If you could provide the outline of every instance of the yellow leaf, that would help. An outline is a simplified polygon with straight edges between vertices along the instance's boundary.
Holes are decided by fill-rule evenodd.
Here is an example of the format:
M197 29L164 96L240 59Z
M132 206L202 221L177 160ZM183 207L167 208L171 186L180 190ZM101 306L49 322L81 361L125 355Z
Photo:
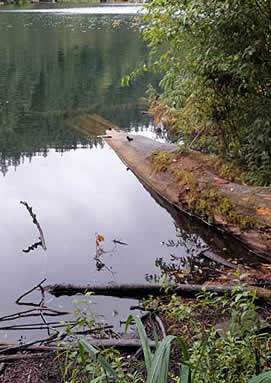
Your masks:
M176 274L178 278L183 278L184 276L184 274L182 273L178 273Z
M97 237L96 238L98 242L103 242L104 241L104 237L101 235L97 235Z

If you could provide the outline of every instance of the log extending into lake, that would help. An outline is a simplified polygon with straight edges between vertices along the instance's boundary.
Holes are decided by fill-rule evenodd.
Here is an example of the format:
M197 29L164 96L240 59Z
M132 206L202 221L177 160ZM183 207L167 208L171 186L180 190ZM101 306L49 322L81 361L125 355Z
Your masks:
M94 295L98 295L111 296L123 298L146 298L150 295L156 296L161 295L165 295L164 289L158 284L139 283L135 284L119 284L98 285L93 285L89 284L85 285L61 284L50 285L45 287L45 290L56 297L67 295L83 294L87 292L93 292ZM203 291L203 289L209 292L214 292L220 295L228 293L230 294L235 287L227 285L223 286L211 285L200 285L179 284L167 290L170 293L175 293L180 296L187 297L193 297ZM256 291L256 295L259 297L267 300L271 298L271 290L258 287L249 287L249 289Z
M166 155L174 152L178 149L177 145L159 142L140 135L129 135L128 140L126 133L112 129L106 132L113 137L105 139L121 159L148 188L156 193L182 212L196 217L207 223L203 217L207 215L213 222L213 226L232 235L246 245L255 252L271 259L271 187L252 187L245 185L240 185L218 176L208 164L208 156L198 152L190 151L186 153L180 153L170 161L171 157ZM158 169L153 164L153 153L161 151L165 153L166 163ZM201 211L195 208L196 200L200 200L207 209L202 216ZM207 194L210 189L212 193Z

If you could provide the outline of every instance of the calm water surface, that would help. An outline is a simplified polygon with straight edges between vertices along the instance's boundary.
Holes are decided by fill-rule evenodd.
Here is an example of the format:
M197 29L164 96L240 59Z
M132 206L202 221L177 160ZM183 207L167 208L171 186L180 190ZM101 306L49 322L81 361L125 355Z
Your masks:
M140 7L122 6L101 6L53 9L4 10L0 12L0 192L0 235L1 247L0 316L20 311L14 302L18 296L46 277L48 284L59 283L131 282L144 281L147 275L161 274L154 261L161 258L167 263L175 256L186 256L197 241L219 252L225 246L222 239L214 240L214 234L200 228L168 207L162 207L156 197L151 195L125 167L111 149L98 138L85 136L80 131L87 122L89 115L98 115L123 129L141 132L153 136L153 128L150 119L140 112L146 108L142 100L147 86L150 82L157 86L157 80L146 73L129 87L121 88L120 83L121 78L146 60L147 50L135 25L135 15ZM101 297L96 299L98 311L115 324L126 318L131 301ZM22 251L39 239L39 234L28 213L20 201L27 201L33 208L42 227L48 248L45 253L41 247L27 253ZM103 261L107 265L98 272L95 259L95 232L105 237ZM52 307L71 310L71 298L47 298L47 303ZM175 248L164 246L160 242L181 239L182 245ZM18 339L20 332L8 333L2 329L0 338ZM114 245L113 240L121 240L128 245ZM27 339L35 335L24 335ZM34 293L33 299L39 299Z

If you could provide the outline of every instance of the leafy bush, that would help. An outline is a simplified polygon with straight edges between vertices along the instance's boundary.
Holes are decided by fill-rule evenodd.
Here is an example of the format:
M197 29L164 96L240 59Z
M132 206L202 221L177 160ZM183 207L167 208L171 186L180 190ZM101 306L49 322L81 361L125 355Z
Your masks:
M237 286L231 294L220 297L213 293L203 292L196 303L183 303L177 296L173 295L168 302L162 305L151 298L148 303L154 311L160 310L165 316L173 334L163 338L160 342L156 341L156 351L151 350L144 327L140 319L135 316L129 316L126 325L126 330L132 320L135 322L142 345L146 374L145 381L137 374L129 373L129 368L125 356L121 356L118 351L111 349L99 351L83 338L78 338L79 351L72 350L68 353L67 366L62 377L67 381L68 367L73 367L70 383L89 382L110 382L137 383L141 382L152 383L165 383L172 381L179 383L270 383L271 371L264 369L270 365L271 356L270 347L271 335L261 330L255 293L244 286ZM222 334L215 326L217 322L217 315L221 318L224 314L230 319L229 324ZM180 372L177 376L169 369L174 363L180 366Z
M146 5L147 13L145 18L146 24L143 33L151 49L151 66L160 69L165 73L160 85L164 88L164 98L166 102L177 107L179 112L180 130L189 135L191 141L200 130L200 139L195 142L195 148L214 152L228 158L237 158L253 171L256 183L267 184L271 183L271 62L270 58L271 46L271 8L269 0L215 0L211 1L193 0L153 0Z

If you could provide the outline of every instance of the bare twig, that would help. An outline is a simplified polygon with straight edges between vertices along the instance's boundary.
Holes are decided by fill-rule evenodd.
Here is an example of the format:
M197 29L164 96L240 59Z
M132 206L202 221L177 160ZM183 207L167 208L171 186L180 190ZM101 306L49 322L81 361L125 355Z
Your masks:
M2 321L6 321L15 320L21 318L37 316L41 316L40 315L41 310L45 316L54 316L67 315L71 313L69 312L64 312L52 309L45 307L39 307L41 308L36 308L8 315L1 317L0 318L0 322Z
M201 129L200 129L189 145L188 148L189 149L191 149L193 145L201 135L204 131L206 127L205 126Z
M23 294L16 300L16 304L21 305L28 305L33 306L46 308L47 307L43 305L44 301L44 290L42 286L41 286L46 280L46 278L44 278L40 283L36 285L32 288ZM26 296L38 288L40 289L42 294L42 298L40 302L38 304L27 302L21 302L22 298Z
M42 246L42 241L37 241L39 242L36 242L29 246L27 249L23 249L22 251L26 253L27 253L35 249L39 246L43 247Z
M50 346L38 346L32 345L34 346L27 346L24 350L23 348L19 351L28 352L43 352L58 351L56 350L63 351L64 351L68 348L64 347L61 347L56 345ZM0 350L4 349L4 347L2 346L0 346ZM16 353L16 349L14 352Z
M119 240L114 239L111 241L115 244L126 245L128 245L128 244Z
M40 235L40 239L42 248L46 251L47 249L43 233L42 229L37 219L36 214L33 213L33 211L32 207L28 205L28 203L24 201L20 201L20 203L24 205L28 211L33 220L33 222L36 226L38 230Z
M0 327L0 330L29 330L46 329L50 328L53 329L65 327L68 325L74 326L77 324L73 321L72 321L64 324L62 324L59 322L41 323L25 324L9 326ZM50 335L52 334L47 334Z
M23 345L16 345L11 347L7 347L3 349L0 350L0 354L11 353L20 351L25 349L29 346L32 346L39 343L41 344L44 343L49 343L56 339L57 337L56 333L48 338L43 339L34 341Z
M130 310L137 310L144 311L148 311L150 310L145 310L147 309L143 306L136 305L134 306L130 306Z

